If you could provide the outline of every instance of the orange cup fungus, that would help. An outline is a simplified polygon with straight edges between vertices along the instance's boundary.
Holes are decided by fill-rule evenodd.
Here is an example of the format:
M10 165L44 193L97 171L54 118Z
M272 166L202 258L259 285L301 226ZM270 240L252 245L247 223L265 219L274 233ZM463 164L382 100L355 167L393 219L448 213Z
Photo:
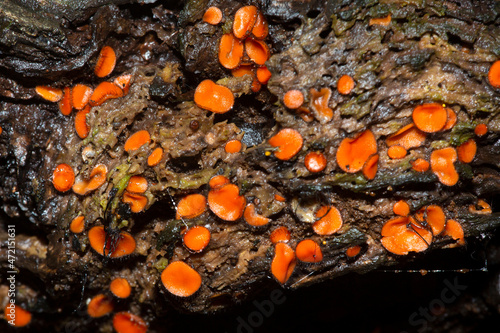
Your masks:
M379 25L387 27L391 22L391 14L388 14L387 16L379 18L371 18L369 21L369 26L375 25Z
M244 44L241 40L237 38L231 33L227 33L222 36L219 42L219 51L218 56L220 64L224 67L228 69L234 69L238 67L241 63L243 57L244 51Z
M262 41L249 38L245 40L244 45L245 51L251 61L258 65L263 66L270 56L270 52L268 47L266 43Z
M448 114L446 109L440 104L436 103L425 103L414 108L412 115L413 120L417 128L424 132L428 133L432 133L437 132L443 129L446 123L448 118Z
M97 77L102 78L108 76L113 70L115 66L116 62L116 56L115 52L113 48L109 46L104 46L101 50L98 57L95 67L94 72Z
M353 138L347 138L343 139L336 153L336 159L339 166L344 172L353 173L360 171L363 167L368 158L372 155L377 153L377 143L373 134L370 130L365 130L364 132L360 133Z
M485 135L486 134L487 134L488 129L486 124L481 123L481 124L476 125L475 130L474 128L474 133L478 136L480 137Z
M88 135L90 131L90 127L87 123L87 115L90 111L91 110L89 105L86 106L86 107L76 113L74 123L75 121L75 129L77 134L81 139L85 139Z
M488 73L488 80L491 86L495 88L500 88L500 60L496 60L491 66Z
M206 227L202 226L195 226L190 228L184 233L183 238L183 242L185 247L190 250L194 252L200 252L207 247L210 241L211 235L210 231Z
M430 162L432 171L438 178L441 183L447 186L453 186L458 182L459 176L455 168L453 163L457 160L457 153L455 149L451 147L440 149L432 152Z
M95 166L91 172L89 180L83 180L74 184L72 188L75 193L80 195L84 195L91 191L95 190L104 184L106 180L107 171L107 167L102 164Z
M295 251L297 258L301 261L311 263L316 263L322 261L323 257L321 249L319 245L314 241L310 239L305 239L298 243Z
M449 108L446 108L447 114L447 120L443 129L442 129L443 131L452 129L455 125L457 121L457 116L453 109Z
M127 279L123 278L116 278L111 281L110 286L110 290L113 294L114 295L119 298L126 298L130 296L131 292L131 287Z
M342 227L343 221L340 212L336 207L332 206L324 206L316 213L316 217L318 220L314 222L312 227L315 233L319 235L331 235L336 232Z
M158 165L163 157L163 149L160 147L158 147L154 149L148 157L147 162L148 166L152 166L151 167Z
M162 282L166 289L172 294L179 297L188 297L194 294L201 286L202 280L200 274L187 264L181 261L173 261L162 271L161 278Z
M304 102L304 97L303 93L299 90L293 89L295 90L290 90L285 93L283 98L283 102L286 107L292 109L296 109L300 107Z
M85 217L82 215L75 217L70 224L70 231L77 234L81 233L84 231L85 223Z
M92 106L96 106L100 105L109 99L111 99L123 97L124 91L117 85L111 82L104 81L99 84L94 90L90 98L89 103Z
M87 312L90 317L96 318L104 316L108 314L113 311L114 307L112 300L103 294L98 294L91 299L87 306Z
M360 252L361 250L361 246L357 245L347 248L346 253L347 256L349 257L353 257L357 256Z
M128 94L129 89L131 84L132 76L131 74L123 74L119 76L114 79L113 84L122 89L124 95Z
M143 193L147 190L148 186L148 182L147 182L146 178L142 177L143 176L133 175L129 180L127 185L126 190L133 193Z
M254 203L249 203L246 207L243 214L244 219L249 225L256 226L260 226L267 225L271 220L271 219L257 213L255 207Z
M428 171L430 166L429 162L421 158L419 158L411 162L412 168L414 170L418 172L423 172Z
M128 312L119 312L114 315L113 320L113 326L114 330L118 333L147 333L147 325L145 321L140 317L136 315L132 314Z
M234 17L233 24L233 33L236 38L241 39L245 38L251 33L257 19L259 10L254 6L245 6L237 10Z
M432 242L432 233L423 227L411 217L397 217L386 222L383 227L381 233L382 237L381 242L384 247L390 252L399 255L405 255L409 252L421 252L426 250Z
M226 177L223 175L217 175L213 177L212 177L209 182L209 187L213 189L221 188L222 186L230 183L230 180Z
M134 252L136 245L134 238L128 233L122 231L120 233L115 241L107 234L103 226L95 226L90 229L88 234L89 240L91 246L95 251L101 255L106 256L112 258L116 258L124 256L129 255Z
M413 148L420 147L424 143L426 138L426 134L418 129L413 123L405 126L392 135L386 139L386 143L389 147L397 145L401 146L407 150Z
M392 159L400 159L406 156L407 152L407 151L405 148L398 145L394 145L394 146L389 147L387 154Z
M475 141L474 139L470 139L468 140L457 147L457 153L459 161L463 163L471 163L474 158L477 150L477 146Z
M316 117L320 123L325 123L330 121L333 117L333 110L328 106L329 100L331 96L331 90L328 88L323 88L318 92L315 88L310 89L311 105Z
M225 145L225 149L226 153L237 153L241 151L242 145L241 141L239 140L229 140Z
M42 86L36 86L35 89L36 93L44 99L51 102L57 102L61 100L63 96L63 92L61 88L56 88L40 85Z
M217 7L212 6L214 7L209 7L205 12L202 18L203 21L212 25L216 25L220 23L222 19L222 11Z
M457 221L453 220L448 220L446 223L445 230L444 228L443 236L448 236L457 241L458 241L458 245L463 245L465 244L464 233L462 226Z
M367 179L371 180L375 178L378 169L378 165L379 155L377 154L372 154L367 160L364 165L362 169L363 174Z
M4 309L4 314L5 318L9 324L15 327L24 327L31 323L32 318L32 314L28 311L19 306L9 302Z
M270 239L273 244L275 244L279 242L283 242L286 243L291 239L291 235L289 229L283 226L280 226L272 231L270 235Z
M69 87L65 87L63 95L58 105L61 113L66 116L70 115L72 110L71 94L71 90Z
M348 75L342 75L339 79L337 85L337 89L339 93L343 95L347 95L350 94L353 89L355 85L355 83L352 77Z
M305 156L304 161L304 163L308 171L315 173L320 172L324 170L327 164L327 161L325 155L320 152L310 152Z
M55 189L61 192L65 192L69 190L73 185L75 179L75 175L73 169L68 164L62 163L57 166L53 172L52 181L53 185Z
M469 212L473 214L480 214L487 215L492 213L492 210L490 205L485 201L481 199L479 199L477 203L477 206L480 208L478 209L477 210L476 205L471 204L469 207Z
M232 91L228 88L217 84L212 81L207 79L201 82L196 89L194 96L194 100L198 107L211 111L215 113L224 113L232 109L234 102L234 97Z
M258 11L257 17L254 25L251 32L252 37L256 39L264 39L267 37L269 30L267 21L262 13L263 12Z
M435 236L439 235L444 229L445 225L446 218L444 212L440 206L434 205L430 205L420 209L416 214L417 219L422 220L419 222L424 222L431 227L432 234Z
M393 211L396 215L403 216L408 216L410 212L410 207L407 202L403 200L400 200L394 204L393 207Z
M231 184L226 184L210 190L207 197L210 210L218 217L226 221L236 221L242 216L246 205L246 200L244 196L239 195L239 189L237 185Z
M256 76L258 80L261 84L267 84L272 75L268 68L265 66L260 66L262 67L258 67L256 71Z
M290 128L283 128L279 132L269 139L269 144L274 147L278 147L278 150L274 152L275 157L281 160L288 160L295 156L301 149L303 144L303 139L301 134L297 130Z
M128 152L134 151L139 149L139 148L145 144L149 144L151 140L150 133L146 130L140 130L131 135L126 141L124 145L124 149Z
M288 245L282 242L280 242L275 245L275 253L271 265L271 273L281 284L285 284L291 276L296 265L296 257L293 249Z
M129 191L125 191L123 194L122 198L122 202L129 204L131 212L136 213L138 213L144 210L147 205L148 201L146 196L140 194L128 192Z
M191 194L182 198L179 202L177 206L176 219L186 218L187 219L193 218L198 216L205 212L206 208L207 201L205 197L201 194Z
M76 84L71 90L71 103L74 108L78 110L82 110L89 102L91 95L92 97L93 90L89 86L82 84Z

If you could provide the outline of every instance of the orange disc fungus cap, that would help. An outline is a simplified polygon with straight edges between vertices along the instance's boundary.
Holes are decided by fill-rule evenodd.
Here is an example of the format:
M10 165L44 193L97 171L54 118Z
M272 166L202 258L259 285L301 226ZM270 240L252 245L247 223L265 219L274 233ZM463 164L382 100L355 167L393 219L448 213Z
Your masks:
M387 154L392 159L400 159L406 156L407 152L407 151L405 148L398 145L394 145L394 146L389 147Z
M413 123L405 126L392 135L386 139L386 144L390 147L395 145L399 145L407 150L413 148L420 147L424 143L426 138L426 134L418 129Z
M267 21L265 17L262 13L262 12L258 11L257 17L253 28L251 32L252 36L257 39L264 39L267 37L269 30Z
M96 106L100 105L109 99L118 98L122 97L124 95L124 91L120 87L115 84L111 82L104 81L99 84L94 90L90 98L89 104L92 106Z
M353 89L355 85L355 83L352 77L348 75L342 75L339 79L337 85L337 89L340 94L344 95L348 95Z
M432 171L438 178L441 183L447 186L453 186L458 182L459 176L457 172L453 163L457 160L457 153L455 149L451 147L441 149L437 150L434 150L431 154L430 162Z
M500 60L496 60L491 66L488 73L488 80L491 86L495 88L500 88Z
M75 175L73 169L67 164L63 163L58 165L55 169L53 173L52 182L55 189L61 192L65 192L69 190L73 185L75 179Z
M128 312L119 312L114 315L113 320L113 327L117 333L147 333L147 325L145 321L140 317L136 315L132 314Z
M407 202L403 200L400 200L394 204L393 208L393 212L397 215L404 216L408 216L410 212L410 207Z
M36 93L43 98L48 101L53 102L57 102L61 100L63 96L63 92L62 89L58 88L48 87L50 86L45 86L41 85L43 86L36 86L35 89Z
M115 66L116 62L116 56L115 52L113 48L109 46L104 46L101 50L98 57L95 67L94 72L97 77L102 78L108 76L113 70Z
M241 63L244 52L244 43L240 40L236 38L231 32L222 36L219 42L219 51L218 56L220 64L224 67L228 69L234 69L240 65Z
M190 228L184 233L183 238L183 242L186 248L192 251L197 252L201 252L209 244L211 236L210 231L206 227L202 226L195 226Z
M122 198L122 202L130 204L129 205L132 213L138 213L144 210L147 205L148 201L146 196L139 194L133 193L126 191L125 191Z
M269 49L266 43L260 40L256 40L249 38L245 40L244 45L245 51L249 58L256 64L261 66L265 64L268 59L270 55Z
M210 188L215 189L219 188L226 184L230 183L230 180L226 177L223 175L219 175L212 177L209 182L209 184Z
M131 287L128 281L124 278L114 278L110 284L110 290L116 297L121 298L126 298L130 296L131 292Z
M275 245L275 253L271 265L271 272L276 279L282 284L285 284L292 274L294 269L296 265L296 257L294 252L292 248L288 245L284 243L280 242Z
M399 255L405 255L409 252L421 252L427 249L432 241L432 233L418 224L412 217L397 217L386 222L383 227L381 233L382 237L381 242L384 247L390 252Z
M201 286L202 280L200 274L187 264L181 261L173 261L162 271L161 278L163 284L168 291L174 295L181 297L187 297L193 295Z
M377 143L373 134L369 129L357 135L355 138L347 138L343 139L336 153L336 159L340 168L346 172L353 173L360 171L363 167L368 158L372 155L377 153Z
M429 162L421 158L419 158L414 161L411 162L412 166L413 169L418 172L424 172L428 170L430 166Z
M75 116L75 129L77 134L81 139L85 139L88 135L90 131L90 128L87 123L87 115L90 111L91 110L89 105L88 105L83 109L78 111Z
M113 84L122 89L124 95L128 94L129 89L131 84L132 79L132 75L130 74L123 74L119 76L114 79Z
M476 125L475 130L474 128L474 133L478 136L480 137L486 134L488 130L486 124L481 123L481 124Z
M220 23L222 19L222 11L217 7L209 7L205 12L202 18L203 21L212 25L216 25Z
M447 114L447 120L445 125L443 129L441 130L448 130L452 129L455 125L457 121L457 116L453 109L449 108L446 108Z
M217 84L212 81L207 79L201 82L198 86L195 91L194 98L195 103L201 108L211 111L215 113L224 113L232 109L234 102L234 97L232 91L228 88Z
M75 217L70 224L70 231L77 234L80 233L81 233L84 231L85 223L85 217L82 215Z
M245 208L246 200L244 196L239 195L239 187L233 184L227 184L220 187L211 189L208 194L208 205L212 212L220 218L226 221L235 221L241 217Z
M274 244L281 242L287 243L291 238L291 235L289 230L285 227L284 226L280 226L272 231L270 235L270 239L273 244Z
M152 167L158 165L163 157L163 149L160 147L156 147L148 157L147 163L149 164L147 165Z
M245 6L237 10L234 17L233 24L233 33L236 38L241 39L245 38L251 33L258 16L258 9L254 6Z
M349 257L353 257L357 256L360 252L361 248L359 245L354 245L356 246L349 247L346 251L346 255Z
M477 150L477 146L475 141L474 139L470 139L458 146L457 149L457 153L459 161L463 163L471 163L474 158Z
M74 184L72 189L76 194L83 195L98 188L104 184L106 180L107 172L107 168L104 164L100 164L95 166L92 171L90 175L90 180L83 180Z
M5 318L9 324L18 327L22 327L26 326L30 323L32 318L32 314L28 311L19 306L9 302L4 309L4 314Z
M477 210L476 205L472 204L469 207L469 212L473 214L491 214L492 212L491 206L485 201L481 199L479 199L477 203L477 206L481 208Z
M71 90L71 102L74 108L78 110L82 110L89 102L91 95L92 97L93 90L89 86L82 84L76 84Z
M310 152L305 156L304 163L308 171L315 173L319 172L324 170L327 164L327 161L325 155L320 152Z
M445 230L444 228L443 236L450 236L452 239L457 240L459 245L463 245L465 244L464 233L463 229L459 222L458 222L454 220L448 220L446 223Z
M149 144L150 140L151 140L149 132L146 130L140 130L131 135L126 141L124 147L124 149L128 152L132 151L137 150L143 145L145 144Z
M284 105L288 108L292 109L296 109L303 105L304 100L304 96L303 93L299 90L288 90L284 95L283 99Z
M316 217L320 219L313 223L313 229L316 234L321 235L330 235L336 232L341 228L343 223L342 218L340 212L336 207L332 206L324 206L316 213Z
M120 232L118 237L113 243L113 239L107 235L105 230L103 226L93 226L89 231L88 235L90 244L93 249L98 253L102 255L108 256L111 258L116 258L128 255L134 252L136 245L134 238L128 233L124 232Z
M148 182L147 182L146 178L145 178L141 176L135 175L130 178L126 188L127 191L134 193L143 193L147 190L148 186Z
M301 149L303 144L303 139L301 134L297 130L289 128L282 129L275 135L269 139L269 144L274 147L278 147L278 150L274 152L275 157L281 160L288 160L295 156Z
M191 194L182 198L179 202L177 206L176 219L184 218L188 219L196 217L202 214L206 209L207 200L204 195L198 194Z
M261 66L263 67L258 67L256 71L256 75L259 82L263 84L267 84L272 75L272 74L266 66Z
M71 90L69 87L65 87L62 99L59 102L59 109L62 114L66 116L70 115L71 111L72 111L71 94Z
M108 314L113 311L114 306L112 300L107 297L107 296L103 294L99 294L94 296L91 300L87 306L87 312L90 317L96 318L104 316Z
M412 115L413 120L418 129L424 132L431 133L437 132L444 128L448 118L447 110L440 104L436 103L427 103L418 106L414 108Z
M425 207L424 207L419 210L416 215L419 216L423 216L425 221L431 228L432 234L435 236L439 235L444 229L446 217L442 208L436 205L430 205Z
M365 163L362 170L363 174L367 179L371 180L375 178L378 169L378 165L379 155L377 154L372 154Z
M231 140L227 142L225 146L225 151L228 153L237 153L241 151L242 145L240 140Z
M245 208L243 216L245 220L249 225L256 226L260 226L267 225L271 220L271 219L257 213L255 209L255 205L253 203L249 203Z
M305 239L298 243L295 252L298 259L304 262L315 263L322 261L323 257L321 249L319 245L314 241L310 239Z

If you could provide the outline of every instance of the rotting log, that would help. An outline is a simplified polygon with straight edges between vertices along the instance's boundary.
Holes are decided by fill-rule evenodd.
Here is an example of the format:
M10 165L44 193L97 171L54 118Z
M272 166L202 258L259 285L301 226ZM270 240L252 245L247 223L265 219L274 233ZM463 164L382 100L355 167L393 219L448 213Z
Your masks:
M32 327L62 327L72 320L106 332L112 323L93 322L74 310L85 309L85 300L106 289L114 276L126 277L134 290L123 309L131 309L154 327L162 316L175 310L204 313L215 312L252 298L256 293L279 286L270 271L274 250L269 233L280 225L291 230L291 248L307 237L320 244L324 260L314 264L299 263L283 288L299 288L355 272L362 273L432 255L433 251L457 244L449 237L436 237L425 252L399 256L389 252L380 244L382 225L393 217L393 203L406 199L413 214L426 205L440 205L447 218L461 223L467 241L493 234L500 224L500 212L478 213L478 200L497 205L500 191L500 89L490 85L487 71L500 57L500 4L495 1L259 1L255 3L269 21L270 34L265 40L272 52L266 64L273 76L258 92L252 92L252 80L247 76L236 78L219 64L217 55L220 36L230 31L234 14L243 4L229 0L210 2L224 10L223 22L216 27L201 21L209 1L198 1L132 4L128 1L93 1L80 8L77 1L9 1L0 7L0 201L2 205L0 258L4 275L7 268L6 225L15 223L17 236L18 303L37 314ZM243 220L224 222L208 209L194 219L178 220L172 203L191 193L207 195L213 175L226 175L248 202L255 202L260 214L272 219L265 227L252 227ZM131 74L132 82L128 94L93 107L86 118L91 132L83 141L74 131L75 110L69 117L61 114L56 103L45 102L35 91L37 84L62 88L81 83L94 87L121 74ZM422 146L410 148L404 158L395 160L388 158L386 139L412 121L412 110L419 105L432 102L443 104L455 111L458 120L452 129L428 134ZM372 181L360 173L346 173L339 168L335 155L341 142L368 129L375 134L379 156L377 174ZM455 186L442 185L432 170L422 173L413 171L411 162L418 158L429 159L433 150L458 146L472 138L477 142L477 154L471 163L454 162L460 178ZM89 246L88 231L93 225L106 225L111 231L124 230L133 235L137 243L135 252L126 258L113 260L99 255ZM109 169L105 185L86 195L57 192L51 182L53 170L61 162L72 166L79 179L88 178L95 165L104 164ZM164 288L159 277L168 262L184 260L202 276L202 287L188 300L171 296ZM195 87L206 78L229 87L237 99L231 112L216 114L199 108L193 101ZM299 153L287 161L277 159L268 139L284 127L298 130L305 141ZM129 178L139 174L148 180L146 211L133 214L122 198ZM333 235L321 236L313 231L314 214L323 204L338 207L343 220L342 228ZM181 232L185 225L207 225L212 234L210 244L202 253L193 254L182 245ZM118 60L114 71L109 78L97 79L93 71L100 48L106 44L114 48ZM314 107L311 89L330 88L331 94L327 104L334 114L325 121ZM122 148L127 138L138 130L148 130L152 142L130 153ZM322 152L328 161L324 171L311 173L303 163L309 151ZM285 92L298 88L304 95L303 111L290 110L282 104ZM338 78L346 73L356 81L353 91L345 96L337 91ZM81 235L69 232L70 221L80 214L85 216L86 229ZM146 160L156 146L163 148L164 156L159 164L150 168ZM241 153L226 153L223 146L230 139L239 139L244 144ZM355 258L346 257L346 248L361 245L361 253ZM480 137L473 132L476 124L487 124L488 133ZM370 20L390 15L390 24L370 24ZM3 287L0 301L8 300ZM275 193L285 198L284 202L275 200ZM44 315L58 313L49 321Z

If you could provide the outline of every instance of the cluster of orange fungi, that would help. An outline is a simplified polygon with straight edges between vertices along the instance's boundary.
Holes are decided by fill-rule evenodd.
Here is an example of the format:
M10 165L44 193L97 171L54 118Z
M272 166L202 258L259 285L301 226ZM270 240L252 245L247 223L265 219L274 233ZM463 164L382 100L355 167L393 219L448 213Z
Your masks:
M430 205L422 207L411 215L410 205L406 202L401 200L394 204L393 209L394 213L398 216L386 222L383 226L381 232L382 237L381 242L384 247L391 253L399 255L406 255L410 252L421 252L426 250L431 244L434 238L448 236L455 242L449 246L451 247L465 244L463 227L457 221L450 219L447 220L445 213L441 207L436 205Z

